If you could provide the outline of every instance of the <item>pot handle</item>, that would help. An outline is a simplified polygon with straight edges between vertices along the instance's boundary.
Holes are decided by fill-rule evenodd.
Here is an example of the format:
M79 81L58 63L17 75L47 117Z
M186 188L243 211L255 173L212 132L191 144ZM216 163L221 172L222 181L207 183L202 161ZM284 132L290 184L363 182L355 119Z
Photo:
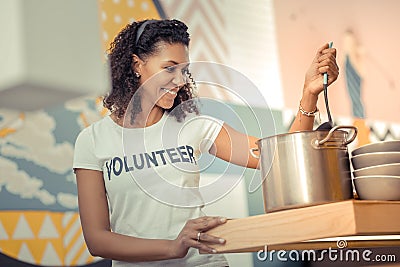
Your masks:
M249 150L250 154L255 158L259 159L261 157L259 156L254 153L255 151L259 151L259 149L257 148L252 148L250 149Z
M327 136L323 139L319 141L318 140L318 145L322 145L323 144L329 140L334 132L339 129L346 129L353 130L353 133L350 138L346 140L343 144L343 145L347 145L353 141L356 137L358 132L358 129L354 126L334 126L329 132Z

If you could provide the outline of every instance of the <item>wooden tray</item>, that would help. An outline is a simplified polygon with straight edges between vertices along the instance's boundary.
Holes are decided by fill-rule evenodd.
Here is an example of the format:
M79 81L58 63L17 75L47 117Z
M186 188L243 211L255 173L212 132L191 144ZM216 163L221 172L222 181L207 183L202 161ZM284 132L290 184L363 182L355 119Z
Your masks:
M341 239L347 242L346 247L368 247L391 246L400 246L400 201L381 201L350 200L346 201L281 211L238 219L231 219L225 224L210 230L206 233L226 239L226 243L222 245L212 245L219 253L259 251L267 245L268 249L322 249L330 247L336 247L338 241L323 238L332 238ZM354 239L357 235L361 240Z

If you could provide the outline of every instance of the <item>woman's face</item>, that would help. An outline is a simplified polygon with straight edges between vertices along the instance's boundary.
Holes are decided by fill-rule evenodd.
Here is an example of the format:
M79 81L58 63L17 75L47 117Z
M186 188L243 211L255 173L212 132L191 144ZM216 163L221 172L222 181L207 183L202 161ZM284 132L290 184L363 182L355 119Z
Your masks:
M153 105L164 109L168 109L172 107L177 93L180 89L187 81L187 77L186 73L188 69L189 58L187 46L178 43L174 44L162 43L158 54L151 56L144 61L139 60L136 70L140 73L141 76L140 81L142 85L143 94L142 95L144 101L150 101Z

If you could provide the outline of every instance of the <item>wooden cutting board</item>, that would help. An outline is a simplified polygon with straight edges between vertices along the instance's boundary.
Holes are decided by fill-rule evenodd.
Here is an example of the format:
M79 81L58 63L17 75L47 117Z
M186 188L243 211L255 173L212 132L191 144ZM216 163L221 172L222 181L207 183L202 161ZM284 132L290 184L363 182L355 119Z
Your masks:
M321 249L331 247L339 240L347 242L346 247L400 246L400 201L347 200L345 201L295 209L281 211L238 219L230 219L224 224L208 231L206 233L226 239L226 243L222 245L210 245L221 253L258 251L266 246L271 249ZM341 239L337 237L345 237Z

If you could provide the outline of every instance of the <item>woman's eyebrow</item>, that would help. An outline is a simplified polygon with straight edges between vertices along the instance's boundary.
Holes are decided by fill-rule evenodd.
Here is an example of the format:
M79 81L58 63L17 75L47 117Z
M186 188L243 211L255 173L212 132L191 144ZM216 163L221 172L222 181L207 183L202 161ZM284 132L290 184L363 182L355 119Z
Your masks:
M181 65L185 63L179 63L173 60L167 60L163 62L170 63L171 63L175 65ZM190 64L191 63L186 63L184 66L184 68L189 66Z

